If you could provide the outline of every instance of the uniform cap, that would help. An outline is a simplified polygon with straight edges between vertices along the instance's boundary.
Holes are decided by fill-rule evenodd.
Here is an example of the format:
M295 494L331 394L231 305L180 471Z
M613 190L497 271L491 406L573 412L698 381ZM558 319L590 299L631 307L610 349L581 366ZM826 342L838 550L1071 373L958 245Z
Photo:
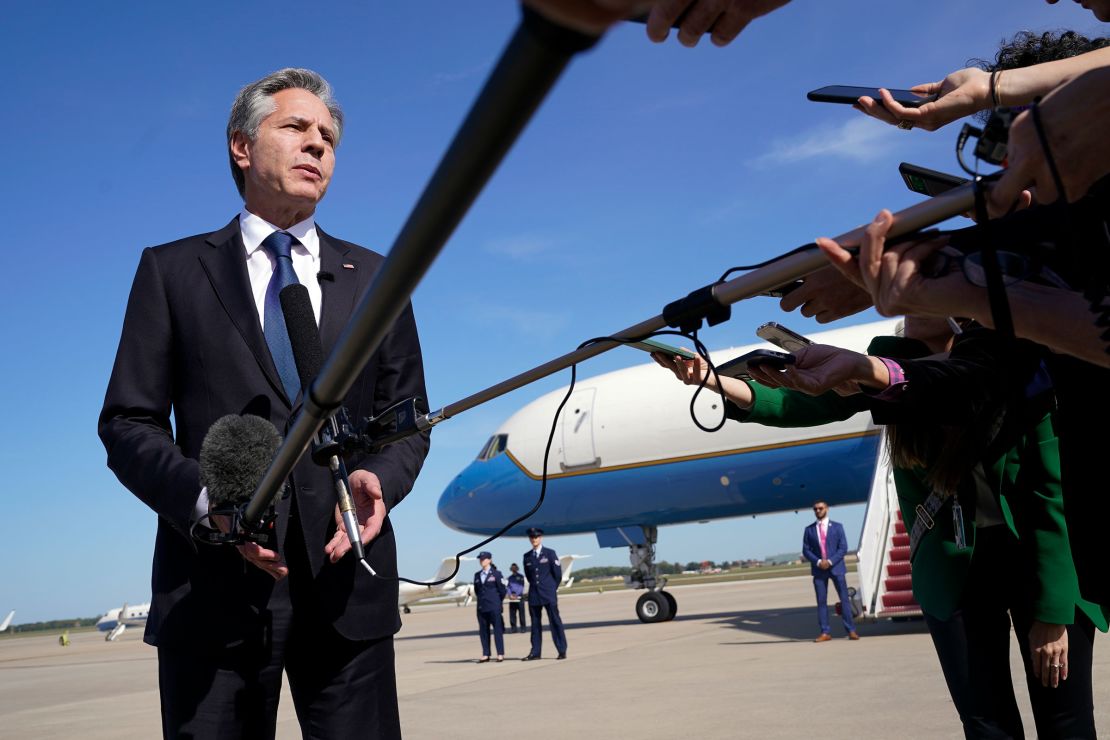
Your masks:
M544 532L541 528L536 527L532 527L527 530L527 537L543 536Z
M487 551L483 551L478 554L478 560L491 559L492 561L492 554Z

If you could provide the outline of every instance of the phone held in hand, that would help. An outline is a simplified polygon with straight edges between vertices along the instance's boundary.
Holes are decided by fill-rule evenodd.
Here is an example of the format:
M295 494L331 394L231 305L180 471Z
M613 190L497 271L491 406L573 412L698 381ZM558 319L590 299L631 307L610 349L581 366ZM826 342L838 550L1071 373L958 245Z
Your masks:
M882 97L878 87L865 87L832 85L813 90L806 94L809 101L848 104L855 104L860 97L866 96L870 97L878 103L882 105ZM925 103L936 100L937 95L919 96L907 89L886 88L891 94L895 101L906 107L917 107Z
M911 191L934 197L970 181L966 178L944 173L908 163L901 162L898 169L906 185Z
M794 365L795 357L791 354L762 349L756 349L717 367L718 374L743 380L751 380L749 369L753 366L758 365L784 371L787 365Z
M768 322L757 328L756 335L788 352L795 352L814 343L809 339L776 322Z
M650 353L657 352L667 355L672 356L676 355L685 360L693 360L696 356L694 353L653 339L644 339L643 341L628 343L628 346Z

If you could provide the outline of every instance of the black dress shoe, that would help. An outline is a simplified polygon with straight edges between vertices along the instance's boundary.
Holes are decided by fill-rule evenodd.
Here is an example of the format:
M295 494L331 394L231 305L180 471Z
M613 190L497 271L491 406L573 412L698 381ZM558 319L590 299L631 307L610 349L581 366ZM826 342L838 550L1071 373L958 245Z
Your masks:
M563 660L567 658L567 656L565 652L563 653L559 653L557 657L557 660Z
M529 654L520 660L525 661L540 660L542 656Z

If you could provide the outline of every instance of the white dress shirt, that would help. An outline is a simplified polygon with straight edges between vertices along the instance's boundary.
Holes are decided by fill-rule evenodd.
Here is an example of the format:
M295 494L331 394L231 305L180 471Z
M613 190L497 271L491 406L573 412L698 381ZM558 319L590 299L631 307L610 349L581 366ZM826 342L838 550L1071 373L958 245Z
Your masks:
M251 288L260 321L264 323L265 294L276 265L268 251L262 248L262 242L279 228L244 209L240 214L239 219L242 238L246 252L246 259ZM319 326L322 301L322 291L317 275L320 270L320 244L313 217L311 217L284 230L295 238L298 243L293 245L291 257L299 282L307 288L315 317Z

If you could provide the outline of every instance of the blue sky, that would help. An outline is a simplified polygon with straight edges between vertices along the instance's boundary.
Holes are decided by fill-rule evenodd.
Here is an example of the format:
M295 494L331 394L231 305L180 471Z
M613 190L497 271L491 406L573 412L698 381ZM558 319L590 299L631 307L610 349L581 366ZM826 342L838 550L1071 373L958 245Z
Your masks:
M155 517L108 472L95 427L140 249L224 225L241 207L228 170L224 133L229 105L240 86L284 65L312 67L330 79L348 117L335 178L316 218L328 232L385 252L518 20L515 2L443 2L331 3L326 10L295 3L20 3L5 10L5 118L11 126L2 191L8 284L0 294L3 407L0 454L5 480L0 528L0 611L16 608L18 622L95 614L147 598ZM650 44L639 26L621 27L572 65L447 246L414 296L432 406L439 407L567 351L586 338L612 332L659 313L664 304L715 279L726 266L765 259L822 234L834 235L872 217L879 207L901 208L915 201L895 171L902 159L952 172L955 132L903 132L869 121L847 107L807 103L804 92L828 84L907 86L939 78L976 56L990 57L1001 38L1021 29L1071 28L1098 35L1100 23L1076 5L1019 0L918 3L795 1L724 48ZM565 372L450 420L435 430L431 454L412 494L393 514L404 575L429 576L440 558L473 540L440 524L434 506L442 489L513 410L568 381ZM658 557L670 560L754 558L797 548L806 512L662 529ZM763 298L735 308L733 320L702 335L710 347L749 342L757 325L774 318L803 333L817 326ZM623 550L599 550L591 536L551 538L558 551L594 554L588 564L627 564ZM581 367L586 376L641 362L644 356L618 349ZM527 545L517 538L492 546L500 561L514 559ZM833 512L857 537L862 506Z

